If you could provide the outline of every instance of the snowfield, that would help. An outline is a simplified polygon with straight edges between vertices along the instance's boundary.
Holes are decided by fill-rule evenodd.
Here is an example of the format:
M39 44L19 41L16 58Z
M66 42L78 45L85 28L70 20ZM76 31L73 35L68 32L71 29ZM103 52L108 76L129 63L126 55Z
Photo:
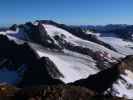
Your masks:
M64 78L60 79L67 83L72 82L76 81L74 80L79 80L79 79L88 77L89 75L94 74L99 71L96 67L95 65L95 61L89 57L85 57L67 54L55 53L47 51L47 52L43 50L37 50L37 52L40 56L41 57L45 56L50 58L53 61L60 71L64 76Z
M77 37L66 31L55 26L46 24L43 24L43 25L47 32L49 36L53 38L55 35L61 36L62 35L63 35L65 40L77 46L85 47L90 49L95 52L98 51L105 51L112 55L114 58L119 58L124 56L124 55L117 53L107 48L106 48L103 46L93 42L81 39L82 38Z
M104 42L109 44L114 48L120 53L126 55L133 55L133 49L130 48L133 48L133 43L128 41L124 41L123 39L115 37L97 37Z

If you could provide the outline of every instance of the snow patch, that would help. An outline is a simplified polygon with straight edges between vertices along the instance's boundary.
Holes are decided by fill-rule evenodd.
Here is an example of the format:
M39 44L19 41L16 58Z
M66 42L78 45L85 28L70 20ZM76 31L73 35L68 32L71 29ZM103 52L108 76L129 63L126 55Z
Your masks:
M50 58L55 64L60 71L65 77L60 79L67 83L70 82L74 82L75 80L79 80L79 79L88 77L89 75L94 74L98 72L98 70L95 65L95 61L94 63L92 59L92 63L90 59L86 60L85 62L85 60L78 57L76 57L68 55L56 53L53 54L49 52L46 52L37 50L37 52L40 56L41 57L45 56Z
M99 37L97 38L104 42L109 44L114 48L120 53L126 55L132 55L133 53L133 49L130 48L133 47L133 43L128 41L124 41L123 39L115 37Z

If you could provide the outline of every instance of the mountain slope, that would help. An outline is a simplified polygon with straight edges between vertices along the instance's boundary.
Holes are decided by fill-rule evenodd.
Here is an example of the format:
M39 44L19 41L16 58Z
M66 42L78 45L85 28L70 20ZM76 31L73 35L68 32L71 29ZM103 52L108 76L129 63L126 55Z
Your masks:
M104 45L88 39L80 38L80 36L73 35L77 32L73 33L72 32L74 31L70 31L69 26L67 26L67 29L60 26L56 25L52 23L40 22L42 23L27 23L23 25L19 25L15 31L13 31L9 30L5 32L1 32L1 34L7 35L10 40L14 40L16 43L21 44L26 41L29 45L36 53L39 57L48 57L54 64L61 74L60 74L56 71L58 74L62 76L63 77L57 77L66 83L73 82L80 79L84 79L88 77L90 75L94 74L98 72L102 69L106 69L112 66L112 64L116 62L127 55L128 54L133 54L131 48L127 47L127 44L125 45L119 42L128 42L124 41L116 39L116 40L120 45L113 44L109 39L110 38L100 37L96 38L100 41L102 41L107 44L114 48L115 50L110 49ZM114 84L114 89L112 92L113 94L113 92L120 97L125 95L129 98L132 99L132 89L128 89L127 84L133 85L132 84L132 72L128 72L131 70L128 70L127 75L123 75L124 77ZM123 93L122 88L126 90L128 92L124 92ZM99 67L100 63L102 68L100 69ZM39 70L39 69L35 67L35 69ZM55 69L53 68L52 70L57 70ZM111 39L114 38L113 36ZM50 68L48 71L51 70ZM107 56L110 55L112 56ZM122 81L125 80L124 82Z

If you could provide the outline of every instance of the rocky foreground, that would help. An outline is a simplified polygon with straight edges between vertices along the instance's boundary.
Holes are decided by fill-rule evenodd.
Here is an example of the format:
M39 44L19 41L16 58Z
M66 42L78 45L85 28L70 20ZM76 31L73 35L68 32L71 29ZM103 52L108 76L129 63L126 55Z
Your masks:
M123 97L124 98L115 97L108 95L98 95L94 92L86 88L77 86L63 85L49 86L45 86L29 87L20 89L10 85L1 85L0 88L0 100L128 100Z

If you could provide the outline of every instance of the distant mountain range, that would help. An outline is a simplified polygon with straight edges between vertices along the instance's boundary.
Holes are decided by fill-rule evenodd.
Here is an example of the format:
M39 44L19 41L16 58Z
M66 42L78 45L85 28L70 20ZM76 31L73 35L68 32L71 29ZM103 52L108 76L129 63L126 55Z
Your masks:
M104 33L104 35L108 35L109 33L113 33L117 36L124 39L133 41L133 25L119 24L108 24L110 25L100 26L101 25L96 26L88 25L84 25L80 26L82 30L86 31L89 30L93 32L102 33Z

